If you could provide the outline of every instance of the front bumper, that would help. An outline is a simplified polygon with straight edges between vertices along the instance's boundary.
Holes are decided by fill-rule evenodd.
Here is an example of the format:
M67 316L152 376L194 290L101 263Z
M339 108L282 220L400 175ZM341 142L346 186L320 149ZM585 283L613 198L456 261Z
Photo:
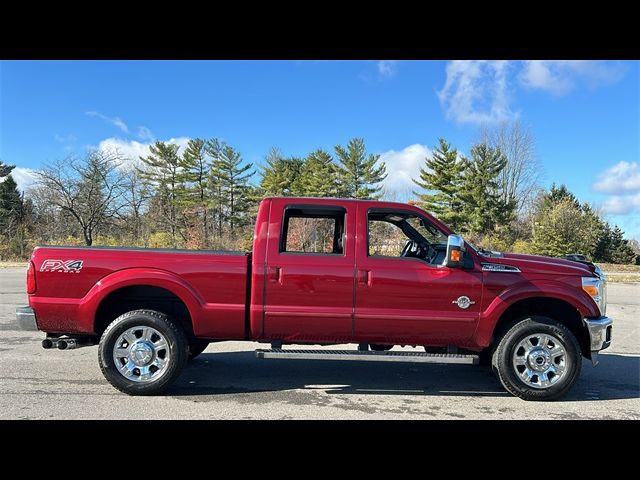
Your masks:
M31 307L20 307L16 309L16 318L19 325L20 329L24 330L33 331L37 331L38 329L36 321L35 313Z
M591 356L592 362L594 366L598 364L598 352L609 347L611 342L613 318L605 316L598 318L585 318L584 321L589 333Z

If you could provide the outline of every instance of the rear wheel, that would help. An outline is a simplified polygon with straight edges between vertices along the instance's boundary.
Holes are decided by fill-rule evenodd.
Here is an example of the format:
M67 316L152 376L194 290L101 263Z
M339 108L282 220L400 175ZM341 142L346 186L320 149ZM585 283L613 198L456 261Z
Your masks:
M117 389L129 395L151 395L159 393L167 387L180 375L189 354L189 346L184 333L179 324L163 313L150 310L135 310L126 313L115 319L104 332L101 338L98 351L101 370L106 379Z
M582 361L581 352L575 337L564 325L550 318L541 316L532 316L518 322L509 329L499 342L492 358L492 366L503 386L512 394L526 400L554 400L564 395L572 388L580 373Z

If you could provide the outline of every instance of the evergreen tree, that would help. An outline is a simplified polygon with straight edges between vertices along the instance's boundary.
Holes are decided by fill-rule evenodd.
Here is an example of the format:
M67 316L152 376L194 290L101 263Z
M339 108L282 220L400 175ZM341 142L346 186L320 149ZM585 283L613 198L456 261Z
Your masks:
M462 203L460 199L460 191L463 180L464 162L459 159L457 150L452 148L444 139L440 137L439 144L433 151L431 157L425 159L425 166L420 169L420 180L413 179L414 183L423 189L432 193L414 193L418 198L418 204L423 208L431 213L455 231L459 231L463 223Z
M241 166L242 160L241 154L228 145L220 145L212 162L211 170L212 184L220 196L219 232L222 233L223 223L227 224L232 234L236 228L247 224L248 213L251 207L247 194L250 188L249 179L256 171L250 171L253 166L252 162Z
M3 181L0 181L0 234L5 234L10 240L15 235L23 218L23 198L17 187L17 185L10 173Z
M533 237L533 252L537 254L555 257L571 253L583 253L583 246L581 240L575 232L579 232L583 225L583 215L578 206L569 198L563 198L552 206L542 215L536 220L536 227Z
M630 264L634 262L636 255L628 241L624 239L624 232L617 226L611 231L611 262L619 264Z
M340 194L345 197L362 199L379 198L382 187L379 185L386 177L386 167L384 163L377 165L380 155L367 154L363 138L352 138L345 147L338 145L335 148L336 155L339 162L338 171L338 176L340 184Z
M260 186L262 191L265 196L291 196L302 195L301 180L304 164L303 160L295 157L285 158L278 149L272 148L265 158L266 165L262 169L262 177Z
M555 183L553 183L549 192L545 196L543 200L542 208L545 209L549 208L558 203L562 200L567 199L573 203L578 208L580 208L580 204L574 194L570 192L564 184L561 184L558 188Z
M0 158L0 178L4 177L10 174L11 172L15 167L15 165L9 165L5 164Z
M206 155L206 142L202 139L196 138L189 141L179 161L180 171L178 174L178 180L182 186L181 199L181 204L188 214L195 219L197 224L200 224L200 230L202 233L202 242L206 247L208 244L209 222L207 193L209 174L209 167Z
M157 202L164 217L158 221L159 226L168 223L174 249L178 247L178 233L184 237L179 227L178 208L178 198L180 194L180 158L178 154L179 145L157 141L150 148L150 155L140 158L145 167L139 170L142 179L156 189Z
M306 158L301 172L301 176L299 184L301 194L305 196L316 197L329 197L337 195L338 189L337 168L330 154L322 149L318 149L310 154Z
M463 206L465 229L473 233L484 234L491 232L499 225L509 223L512 219L515 208L515 204L512 200L506 201L501 197L499 190L499 176L506 165L507 159L498 149L494 149L485 144L479 144L472 147L471 152L471 158L465 161L464 179L460 196Z

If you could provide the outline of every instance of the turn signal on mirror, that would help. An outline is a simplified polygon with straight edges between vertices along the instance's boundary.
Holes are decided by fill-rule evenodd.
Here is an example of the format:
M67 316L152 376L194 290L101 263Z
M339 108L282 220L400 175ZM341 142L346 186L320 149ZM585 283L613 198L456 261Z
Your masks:
M450 260L453 262L459 262L461 258L461 251L457 250L452 250L450 254Z

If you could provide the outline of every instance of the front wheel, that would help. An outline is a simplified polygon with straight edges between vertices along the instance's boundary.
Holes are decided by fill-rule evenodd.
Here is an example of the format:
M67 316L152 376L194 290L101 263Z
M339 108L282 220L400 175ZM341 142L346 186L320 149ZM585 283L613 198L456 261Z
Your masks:
M580 373L582 361L581 352L575 337L564 325L550 318L541 316L532 316L518 322L509 329L499 342L492 358L492 366L503 386L512 394L526 400L554 400L564 395L572 388Z
M171 384L181 373L189 354L189 346L184 333L179 324L163 313L150 310L134 310L121 315L110 324L102 335L98 350L100 367L105 378L117 389L129 395L151 395L159 393Z

